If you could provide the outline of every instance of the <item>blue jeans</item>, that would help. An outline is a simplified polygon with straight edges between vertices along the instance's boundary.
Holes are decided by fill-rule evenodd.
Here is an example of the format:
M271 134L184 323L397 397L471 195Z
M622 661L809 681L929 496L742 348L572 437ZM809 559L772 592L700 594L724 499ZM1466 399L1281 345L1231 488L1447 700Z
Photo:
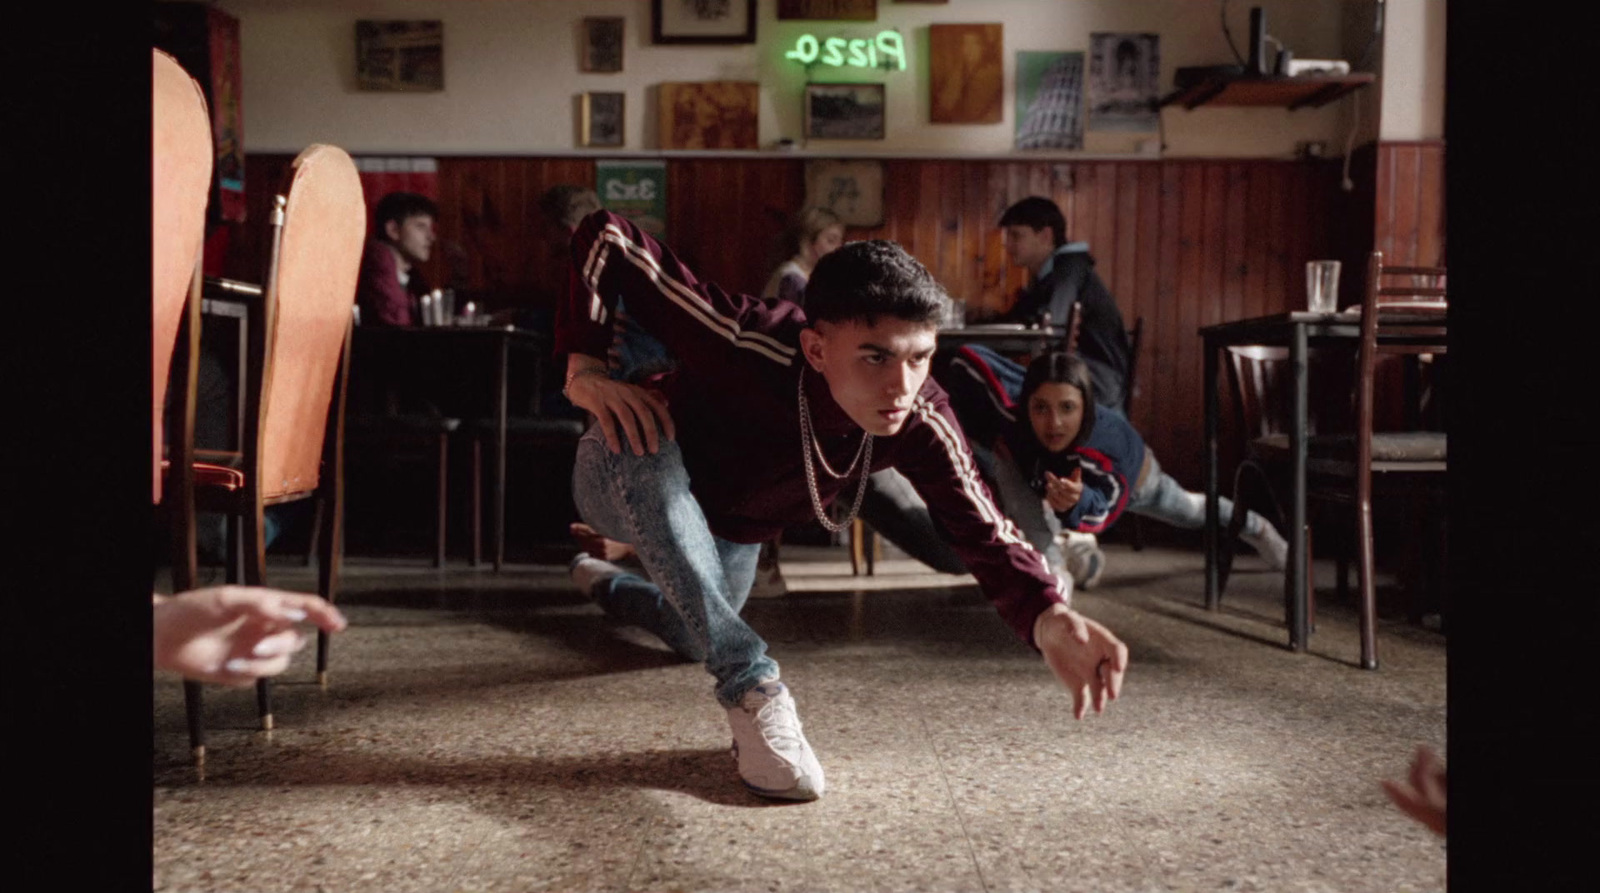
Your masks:
M910 556L944 573L966 573L966 566L940 533L926 506L905 478L891 469L871 475L868 494L863 500L861 515L874 529ZM1031 488L1014 463L995 459L990 455L996 483L996 498L1002 511L1012 520L1034 548L1044 554L1052 569L1061 569L1063 559L1055 538L1061 531L1060 519ZM1163 472L1153 453L1146 451L1151 466L1143 484L1131 493L1125 511L1148 517L1185 529L1199 529L1205 525L1205 503L1203 494L1186 491L1173 478ZM1247 516L1243 535L1252 536L1262 534L1267 521L1252 510ZM1232 519L1233 504L1227 497L1219 497L1220 523L1225 529Z
M716 681L715 696L724 707L734 707L751 687L779 676L778 664L766 655L767 644L738 616L754 580L760 545L735 543L713 536L699 504L692 495L678 443L662 438L658 453L635 456L628 448L619 454L610 453L598 426L592 425L579 442L573 481L575 502L582 519L605 537L632 544L651 581L629 574L615 579L595 595L605 611L617 620L647 628L685 658L703 662Z
M1159 520L1183 529L1201 529L1205 522L1205 494L1187 491L1170 476L1163 472L1154 454L1147 449L1146 453L1150 467L1142 487L1136 487L1130 495L1125 511ZM1257 513L1249 511L1242 533L1247 536L1259 535L1267 522ZM1225 529L1232 520L1233 505L1230 499L1219 496L1219 524Z

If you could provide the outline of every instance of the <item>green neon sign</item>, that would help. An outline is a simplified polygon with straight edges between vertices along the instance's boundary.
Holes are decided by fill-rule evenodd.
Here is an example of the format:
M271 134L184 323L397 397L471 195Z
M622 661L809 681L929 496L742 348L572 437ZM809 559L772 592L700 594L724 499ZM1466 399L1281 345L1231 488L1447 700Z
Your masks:
M820 64L832 67L854 67L905 70L907 66L903 39L897 31L884 30L871 39L831 37L821 40L811 34L803 34L797 40L794 48L785 53L784 57L808 66Z

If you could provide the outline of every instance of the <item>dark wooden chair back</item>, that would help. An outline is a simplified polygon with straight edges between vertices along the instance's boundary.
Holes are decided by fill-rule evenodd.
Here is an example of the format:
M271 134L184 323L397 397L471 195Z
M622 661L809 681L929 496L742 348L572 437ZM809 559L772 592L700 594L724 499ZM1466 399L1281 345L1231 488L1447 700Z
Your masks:
M1125 417L1132 421L1132 405L1137 392L1137 375L1142 339L1143 319L1141 315L1135 321L1133 328L1128 330L1129 362L1122 407Z
M1375 386L1381 357L1390 355L1415 356L1447 353L1445 318L1448 310L1446 269L1442 267L1385 266L1382 251L1373 251L1369 258L1365 299L1361 308L1361 337L1357 363L1356 424L1358 472L1363 479L1371 473L1373 457L1373 441L1378 390ZM1401 449L1392 457L1401 462L1418 462L1413 470L1443 470L1443 456L1424 444L1429 440L1442 445L1443 435L1414 439L1410 449ZM1407 445L1397 437L1390 437L1399 448Z
M199 86L168 53L152 50L152 405L153 501L162 502L163 417L174 352L187 308L190 312L189 331L194 332L199 303L201 251L205 233L205 214L213 167L214 152L207 105ZM188 364L187 375L182 375L177 397L183 402L174 412L194 414L194 351L183 351L179 361Z
M1069 310L1067 318L1063 323L1065 332L1062 344L1066 352L1070 354L1077 354L1082 318L1082 301L1074 301Z

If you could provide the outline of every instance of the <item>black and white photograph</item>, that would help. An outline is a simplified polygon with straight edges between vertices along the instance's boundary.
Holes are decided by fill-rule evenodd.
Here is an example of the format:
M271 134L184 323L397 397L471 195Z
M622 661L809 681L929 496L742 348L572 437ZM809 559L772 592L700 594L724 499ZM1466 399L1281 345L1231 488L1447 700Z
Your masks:
M1084 52L1040 52L1024 51L1017 53L1016 76L1017 95L1015 144L1017 149L1081 149L1083 140L1083 86Z
M360 89L378 91L429 92L443 90L442 20L412 21L385 21L363 20L356 22L357 61L357 82Z
M1160 67L1159 58L1159 35L1151 33L1092 33L1089 66L1088 129L1106 131L1151 132L1158 130L1159 116L1157 109Z
M614 73L623 71L623 49L624 19L620 17L586 17L583 21L583 43L580 69L585 72L600 73Z
M806 162L805 174L806 190L806 206L829 209L847 226L872 227L882 225L884 218L884 166L881 160L818 159Z
M755 42L756 24L756 0L651 0L652 20L652 42L658 44L743 44Z
M625 94L621 92L587 92L582 95L580 144L586 147L620 147L624 145L624 120Z
M805 131L807 139L853 139L872 140L885 138L885 88L883 84L807 84L805 94Z

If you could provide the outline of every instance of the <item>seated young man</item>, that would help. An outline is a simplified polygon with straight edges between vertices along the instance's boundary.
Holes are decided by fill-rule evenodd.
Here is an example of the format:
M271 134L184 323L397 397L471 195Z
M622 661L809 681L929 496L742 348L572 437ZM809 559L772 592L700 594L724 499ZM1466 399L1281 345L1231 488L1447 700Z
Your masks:
M1036 196L1023 199L1008 207L999 220L1010 262L1029 270L1030 284L1013 308L998 319L1008 322L1035 323L1047 312L1053 325L1065 325L1074 304L1082 305L1077 351L1092 371L1097 403L1121 411L1130 364L1130 348L1122 317L1114 299L1094 268L1095 264L1087 242L1067 242L1065 218L1057 205L1049 199Z
M739 774L752 791L771 798L814 799L825 791L823 770L802 732L794 701L766 644L739 616L754 577L760 544L788 525L813 517L836 530L827 507L840 494L856 511L868 472L895 466L916 486L1002 617L1025 643L1036 648L1073 695L1076 718L1091 704L1097 712L1120 691L1128 650L1107 628L1069 609L1071 589L1000 513L978 475L944 393L927 375L938 322L948 298L926 270L896 244L882 241L852 243L820 260L808 285L805 312L793 303L730 293L697 279L673 254L624 218L602 210L586 218L573 237L574 275L569 299L558 319L556 351L568 354L567 396L597 419L579 443L573 493L582 519L607 538L633 544L652 582L628 587L592 587L606 612L647 627L685 657L703 662L715 679L715 698L728 713ZM657 391L608 377L605 360L617 300L678 360Z
M431 200L420 194L397 192L384 195L375 208L373 237L365 247L359 273L356 302L364 325L409 326L417 324L417 298L428 290L416 267L429 259L436 237L434 225L438 207Z

